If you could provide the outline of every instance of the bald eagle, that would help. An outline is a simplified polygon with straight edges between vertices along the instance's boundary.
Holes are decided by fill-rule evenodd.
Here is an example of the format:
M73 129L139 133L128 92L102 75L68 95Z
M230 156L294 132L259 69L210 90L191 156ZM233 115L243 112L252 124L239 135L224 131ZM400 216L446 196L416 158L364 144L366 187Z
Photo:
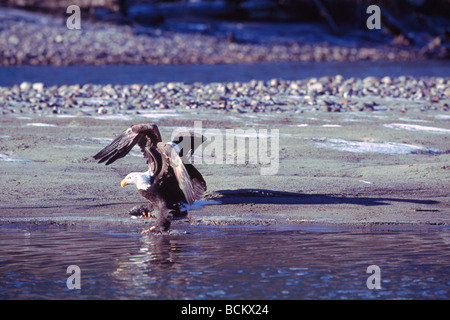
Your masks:
M203 177L190 161L190 157L198 146L206 140L204 136L192 133L180 133L170 142L166 143L162 142L161 135L156 124L139 124L132 126L124 131L107 146L92 157L100 163L104 162L108 165L127 155L136 144L139 146L148 164L148 170L144 172L130 172L121 182L121 186L124 187L129 184L135 184L139 192L144 198L148 199L157 213L156 225L143 232L168 232L174 216L187 216L187 210L181 210L183 203L192 205L195 200L199 200L206 190L206 183Z

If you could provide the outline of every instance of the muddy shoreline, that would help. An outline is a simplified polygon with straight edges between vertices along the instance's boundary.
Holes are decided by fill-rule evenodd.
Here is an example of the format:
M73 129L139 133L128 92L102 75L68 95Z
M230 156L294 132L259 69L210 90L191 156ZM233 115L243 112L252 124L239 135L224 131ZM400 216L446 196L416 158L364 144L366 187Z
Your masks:
M214 109L157 109L144 113L127 112L86 114L30 113L7 113L0 116L0 159L2 170L0 182L3 187L0 208L0 223L69 226L106 226L141 225L145 229L151 222L144 219L133 219L126 213L130 208L143 202L134 188L120 188L120 180L131 171L145 170L145 164L138 151L111 166L105 167L94 162L92 156L119 133L133 123L157 122L165 141L169 139L174 129L178 127L194 128L194 121L201 121L203 129L230 129L279 130L279 167L276 175L261 176L260 169L268 164L238 164L214 163L197 165L208 184L208 194L190 212L188 220L175 221L173 228L182 223L217 225L229 224L266 225L282 224L366 226L391 225L450 226L450 196L448 186L450 175L448 141L450 129L447 112L441 108L420 109L421 103L406 103L400 99L393 99L386 111L332 112L309 108L299 112L292 111L256 113L226 112Z

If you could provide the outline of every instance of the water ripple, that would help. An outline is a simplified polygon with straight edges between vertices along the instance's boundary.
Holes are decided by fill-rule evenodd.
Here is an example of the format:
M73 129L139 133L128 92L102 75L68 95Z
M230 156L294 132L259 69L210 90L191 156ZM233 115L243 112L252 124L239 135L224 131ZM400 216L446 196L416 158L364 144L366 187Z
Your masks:
M290 227L237 227L185 226L186 230L175 232L170 235L142 235L132 228L74 228L24 227L2 225L0 237L0 298L55 299L117 299L128 298L169 299L448 299L450 290L450 255L448 251L450 228L429 228L357 229ZM66 270L69 265L78 265L81 270L81 290L69 290L66 285L67 275ZM378 265L381 270L381 290L369 290L366 286L368 265Z

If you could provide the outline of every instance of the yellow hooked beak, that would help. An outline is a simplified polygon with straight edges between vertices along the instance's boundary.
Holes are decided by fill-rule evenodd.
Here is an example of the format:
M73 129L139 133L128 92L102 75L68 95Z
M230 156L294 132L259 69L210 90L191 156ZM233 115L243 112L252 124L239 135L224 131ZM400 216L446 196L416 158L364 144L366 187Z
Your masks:
M121 182L121 186L122 188L130 183L125 179L124 178Z

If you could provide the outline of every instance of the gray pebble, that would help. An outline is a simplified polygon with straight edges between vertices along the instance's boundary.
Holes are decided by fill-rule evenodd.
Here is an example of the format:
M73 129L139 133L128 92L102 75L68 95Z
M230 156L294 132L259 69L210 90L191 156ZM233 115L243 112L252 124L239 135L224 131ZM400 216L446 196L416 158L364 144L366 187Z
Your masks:
M0 109L9 112L40 112L47 109L50 113L82 114L79 108L92 108L87 114L109 114L133 112L137 114L143 110L174 109L214 109L220 112L234 111L238 113L255 112L278 112L311 110L329 112L390 110L377 107L376 99L393 98L408 99L412 104L420 102L420 110L428 110L424 105L446 111L449 106L450 78L427 78L399 77L379 78L371 77L363 79L336 77L325 77L318 79L314 78L294 81L275 79L266 82L253 80L245 83L230 82L201 84L201 83L188 84L172 82L149 85L66 85L46 87L39 83L33 84L26 82L10 87L0 87L0 95L3 99L0 105Z

